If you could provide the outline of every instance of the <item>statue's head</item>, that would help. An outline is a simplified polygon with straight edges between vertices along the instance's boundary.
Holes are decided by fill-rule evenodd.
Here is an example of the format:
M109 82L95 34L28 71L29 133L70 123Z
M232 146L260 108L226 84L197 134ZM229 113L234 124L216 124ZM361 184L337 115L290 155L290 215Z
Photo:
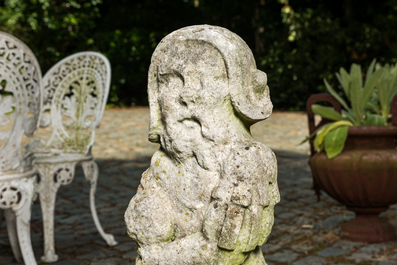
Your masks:
M266 74L257 69L253 55L246 43L237 35L224 28L206 25L199 25L180 29L166 36L159 44L153 54L149 72L148 85L148 91L150 107L150 123L149 140L153 142L160 142L161 137L174 123L182 123L193 128L195 123L204 128L208 117L212 117L212 124L218 118L220 123L226 119L227 113L247 128L256 122L266 119L272 113L272 104L270 100ZM176 134L181 133L177 127L173 126Z

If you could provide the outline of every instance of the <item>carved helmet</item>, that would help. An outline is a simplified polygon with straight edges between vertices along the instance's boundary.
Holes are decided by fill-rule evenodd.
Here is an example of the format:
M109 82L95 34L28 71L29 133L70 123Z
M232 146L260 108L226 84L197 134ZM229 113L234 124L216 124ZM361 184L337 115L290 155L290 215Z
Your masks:
M236 34L224 28L215 26L205 25L199 25L182 28L171 33L162 39L156 48L152 56L148 79L148 91L150 110L150 117L149 140L153 142L159 142L159 134L163 128L158 100L157 65L159 65L163 50L179 41L198 41L207 43L215 48L221 55L225 63L229 82L230 96L232 105L235 111L247 127L270 116L273 107L269 96L269 89L267 85L267 75L256 68L255 60L251 51L247 44Z

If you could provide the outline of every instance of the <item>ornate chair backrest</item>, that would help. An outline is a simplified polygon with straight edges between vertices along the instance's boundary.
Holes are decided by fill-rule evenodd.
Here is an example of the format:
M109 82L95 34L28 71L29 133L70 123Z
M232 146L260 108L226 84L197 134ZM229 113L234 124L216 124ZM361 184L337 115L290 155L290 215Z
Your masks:
M41 94L40 90L41 80L41 72L39 64L33 52L20 40L4 32L0 32L0 174L20 173L30 169L31 163L24 159L21 147L22 135L32 136L38 124L41 105Z
M67 57L59 62L48 71L43 78L43 106L41 115L40 126L45 127L52 125L52 133L50 139L46 144L47 148L58 150L61 152L88 154L94 141L95 128L99 126L101 121L109 92L111 72L110 64L107 58L101 54L94 52L80 52Z

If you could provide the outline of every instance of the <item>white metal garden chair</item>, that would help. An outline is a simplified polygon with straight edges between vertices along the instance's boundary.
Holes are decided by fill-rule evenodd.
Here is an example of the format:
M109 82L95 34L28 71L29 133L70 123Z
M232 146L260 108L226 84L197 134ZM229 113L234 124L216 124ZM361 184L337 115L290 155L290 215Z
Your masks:
M109 91L111 71L109 62L105 56L95 52L81 52L65 58L50 69L43 78L43 107L41 112L40 127L52 127L51 137L46 141L36 139L29 145L28 150L34 153L36 160L35 166L39 172L38 190L43 217L44 235L44 255L41 259L46 262L54 262L58 260L54 246L54 207L57 191L60 186L70 184L74 178L75 166L80 161L86 178L91 183L90 196L90 208L97 229L108 245L112 246L117 244L113 236L104 232L98 219L95 204L95 194L98 177L98 168L91 153L91 148L94 142L95 128L99 126L102 117Z
M37 172L32 165L32 153L23 154L21 144L23 135L32 136L38 124L41 104L40 86L41 82L41 71L37 59L30 49L20 40L4 32L0 32L0 208L4 210L7 224L7 229L13 253L18 262L22 262L22 258L26 265L36 264L31 244L30 229L31 208L34 195L34 186Z

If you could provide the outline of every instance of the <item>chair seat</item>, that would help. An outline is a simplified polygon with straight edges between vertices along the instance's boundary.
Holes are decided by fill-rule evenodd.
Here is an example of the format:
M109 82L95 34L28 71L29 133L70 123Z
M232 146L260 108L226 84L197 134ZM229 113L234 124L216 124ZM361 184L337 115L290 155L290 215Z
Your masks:
M3 182L17 180L33 176L33 175L37 174L37 169L30 169L30 170L23 172L4 172L0 173L0 183Z
M75 162L88 161L93 159L92 155L87 155L79 153L36 153L34 154L35 158L35 163L38 164L44 164L62 163Z

